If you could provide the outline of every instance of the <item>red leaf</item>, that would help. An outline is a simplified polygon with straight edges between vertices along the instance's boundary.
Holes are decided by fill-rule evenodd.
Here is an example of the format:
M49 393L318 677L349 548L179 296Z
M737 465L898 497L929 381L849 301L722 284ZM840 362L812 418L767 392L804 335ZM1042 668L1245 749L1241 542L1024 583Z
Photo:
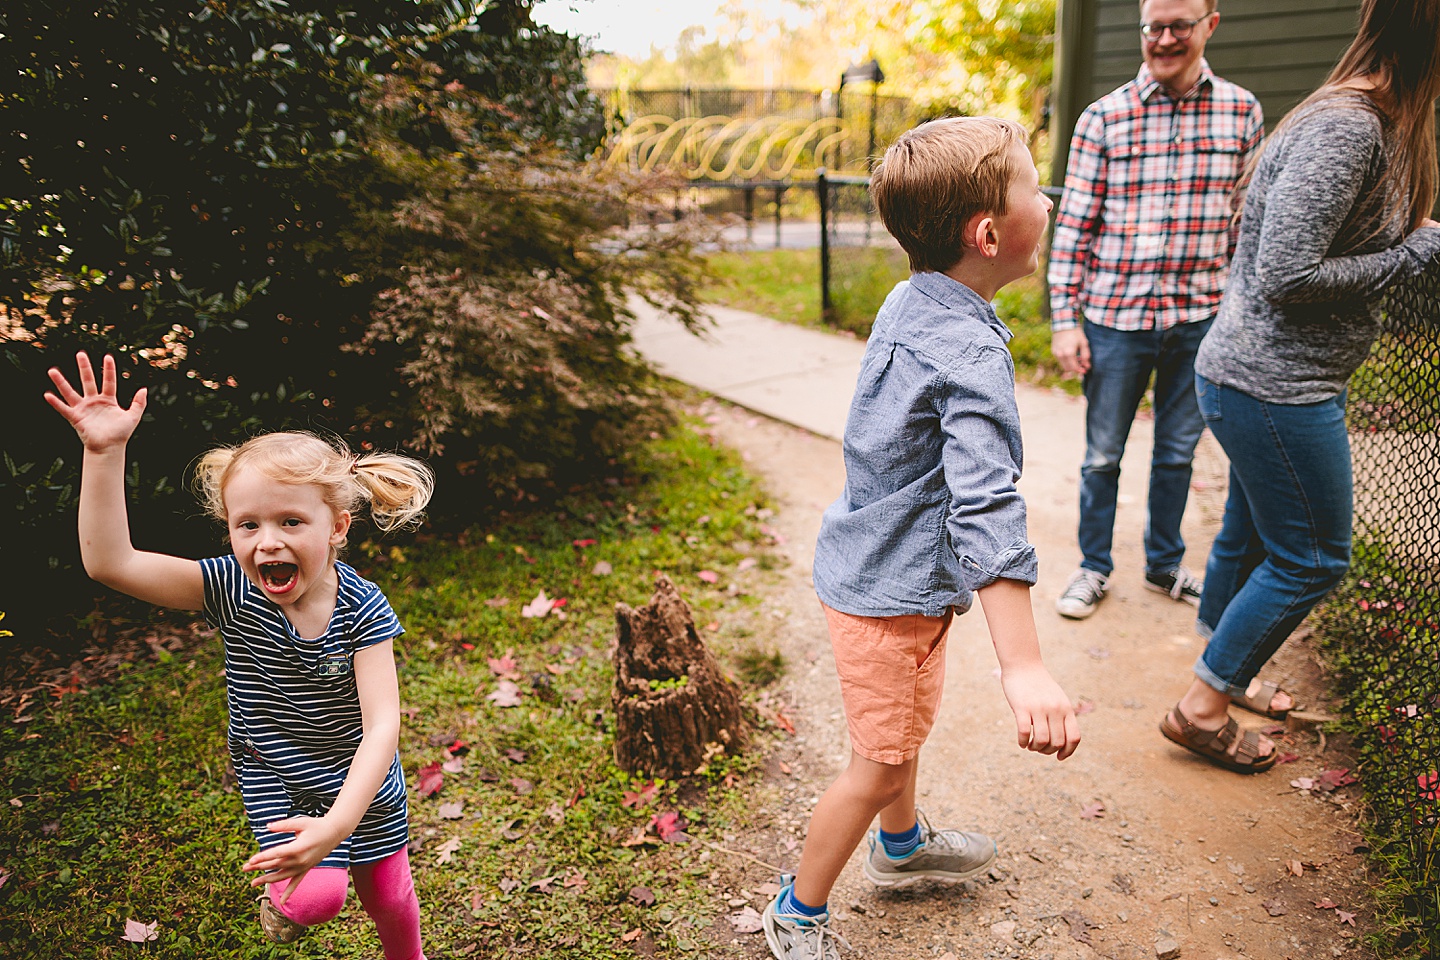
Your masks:
M709 570L703 570L698 572L697 577L707 583L713 584L718 582L719 576L716 572Z
M1338 907L1338 904L1328 898L1323 898L1314 902L1314 906L1318 909L1334 909Z
M1431 771L1416 778L1422 799L1433 801L1440 800L1440 772Z
M1340 787L1358 782L1356 778L1351 774L1348 767L1323 771L1317 779L1317 787L1323 791L1329 792Z
M1354 919L1357 914L1344 911L1337 908L1336 913L1337 919L1342 923L1355 927Z
M679 842L683 836L682 830L686 824L675 811L669 811L654 816L649 825L654 828L663 842Z
M430 797L439 791L443 785L444 777L440 762L433 762L419 769L417 792L420 797Z
M583 548L595 545L598 541L592 538L585 538L583 539L577 539L572 541L573 546L584 549Z
M1105 809L1102 803L1097 802L1086 806L1081 811L1080 816L1084 819L1096 819L1103 818Z
M512 655L513 651L508 650L502 657L494 658L487 658L487 663L494 674L501 677L515 678L518 670L518 664Z

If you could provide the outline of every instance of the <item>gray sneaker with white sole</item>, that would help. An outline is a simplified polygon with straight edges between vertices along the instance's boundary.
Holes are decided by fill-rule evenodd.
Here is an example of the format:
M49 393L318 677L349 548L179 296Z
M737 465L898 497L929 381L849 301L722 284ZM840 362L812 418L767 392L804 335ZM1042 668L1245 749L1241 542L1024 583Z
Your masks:
M906 886L921 880L931 880L943 883L952 883L970 879L987 871L995 861L997 853L996 843L990 838L980 833L933 829L921 811L917 810L917 818L921 833L921 846L905 858L893 859L887 855L876 830L869 833L870 849L863 868L867 877L878 886L889 888Z

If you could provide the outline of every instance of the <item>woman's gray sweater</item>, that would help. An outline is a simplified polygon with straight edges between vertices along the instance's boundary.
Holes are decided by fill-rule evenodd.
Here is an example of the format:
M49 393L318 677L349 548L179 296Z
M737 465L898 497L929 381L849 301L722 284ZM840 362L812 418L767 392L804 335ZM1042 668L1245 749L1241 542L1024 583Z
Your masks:
M1266 146L1248 189L1226 290L1216 319L1198 351L1195 370L1206 378L1271 403L1311 404L1335 397L1365 358L1378 331L1380 296L1393 284L1422 272L1440 252L1440 227L1422 227L1402 239L1402 222L1386 216L1388 155L1382 119L1366 97L1353 95L1325 102L1291 124Z

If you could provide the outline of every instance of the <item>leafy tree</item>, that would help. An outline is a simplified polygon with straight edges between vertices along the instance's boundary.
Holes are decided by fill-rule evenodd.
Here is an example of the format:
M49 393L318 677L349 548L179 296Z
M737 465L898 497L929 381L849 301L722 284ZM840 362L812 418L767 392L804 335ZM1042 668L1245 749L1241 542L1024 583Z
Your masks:
M217 548L217 534L183 490L187 464L205 448L264 430L298 426L338 432L367 445L404 445L433 458L442 481L435 511L461 522L492 506L534 496L603 461L659 410L641 367L626 355L626 298L632 291L674 305L693 322L695 264L687 232L623 231L627 218L643 224L660 184L599 176L579 159L595 143L598 109L583 87L580 45L530 22L528 2L496 0L478 12L460 2L323 4L304 0L153 0L9 0L0 10L0 63L16 65L0 78L0 400L13 422L0 437L0 607L21 619L38 611L26 598L89 595L78 572L73 519L79 446L41 400L49 365L72 369L75 349L116 353L128 384L150 387L151 411L132 445L132 523L139 546L196 555Z

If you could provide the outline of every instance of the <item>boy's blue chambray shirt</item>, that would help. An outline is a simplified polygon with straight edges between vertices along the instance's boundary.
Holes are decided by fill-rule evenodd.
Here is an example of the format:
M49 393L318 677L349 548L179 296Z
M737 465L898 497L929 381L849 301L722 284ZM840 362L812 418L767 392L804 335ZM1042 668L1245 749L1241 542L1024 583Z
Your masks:
M819 599L835 610L859 616L942 615L948 607L962 613L970 607L972 592L1002 578L1035 584L1038 560L1027 538L1025 503L1016 488L1023 457L1012 360L1006 345L1012 334L980 295L941 273L917 273L890 293L879 311L868 343L846 424L843 447L847 477L843 494L824 512L812 576Z

